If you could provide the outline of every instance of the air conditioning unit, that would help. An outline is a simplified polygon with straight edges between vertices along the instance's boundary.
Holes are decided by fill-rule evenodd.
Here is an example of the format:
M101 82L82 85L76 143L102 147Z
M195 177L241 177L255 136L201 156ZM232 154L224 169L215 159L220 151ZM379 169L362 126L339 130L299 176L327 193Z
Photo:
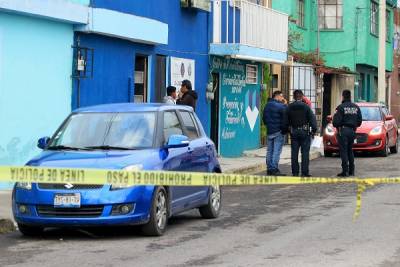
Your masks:
M181 0L181 7L184 8L190 8L202 10L209 12L211 11L211 0Z

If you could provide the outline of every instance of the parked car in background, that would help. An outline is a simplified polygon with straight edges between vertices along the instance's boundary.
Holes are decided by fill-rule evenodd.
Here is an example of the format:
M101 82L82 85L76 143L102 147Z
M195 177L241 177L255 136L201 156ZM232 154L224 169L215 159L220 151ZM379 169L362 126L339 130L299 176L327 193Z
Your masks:
M156 170L194 172L221 172L214 144L206 135L198 118L190 107L155 104L110 104L79 109L73 112L64 122L51 138L46 137L39 139L38 146L44 151L28 162L28 166L133 170ZM14 217L21 232L26 235L38 235L47 227L72 227L116 225L142 225L143 232L148 235L162 235L167 227L168 218L179 213L192 209L199 209L201 216L205 218L217 218L221 208L221 192L218 186L193 187L189 186L141 186L123 187L119 185L79 185L71 183L59 184L35 183L15 183L12 205Z
M396 119L390 114L387 108L383 105L375 103L357 103L361 109L363 120L362 125L357 129L355 142L353 148L354 152L376 152L385 157L389 155L389 153L398 153L398 128ZM339 153L339 148L337 138L337 129L332 126L332 116L328 116L328 124L324 131L323 138L325 156L330 157L334 153Z

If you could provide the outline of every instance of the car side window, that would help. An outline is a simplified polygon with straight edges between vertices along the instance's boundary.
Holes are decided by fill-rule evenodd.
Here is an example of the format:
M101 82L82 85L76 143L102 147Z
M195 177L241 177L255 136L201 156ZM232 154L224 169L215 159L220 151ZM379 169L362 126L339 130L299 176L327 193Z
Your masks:
M382 108L382 109L385 116L386 116L390 115L388 109L385 107Z
M189 139L194 140L192 139L197 139L199 136L198 129L193 116L190 112L184 111L180 111L180 112L182 119L183 124L187 131Z
M172 135L177 135L175 134L182 135L183 135L183 131L180 123L176 113L173 111L166 111L168 112L164 112L164 124L163 129L164 139L165 143L168 142L169 137Z

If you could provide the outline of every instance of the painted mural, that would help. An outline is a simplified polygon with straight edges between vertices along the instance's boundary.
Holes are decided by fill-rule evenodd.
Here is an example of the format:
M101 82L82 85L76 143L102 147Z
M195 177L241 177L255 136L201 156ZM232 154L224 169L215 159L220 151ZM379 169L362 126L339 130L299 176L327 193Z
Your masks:
M227 59L219 57L213 57L212 62L212 72L220 72L220 119L219 132L220 152L222 156L229 157L236 157L241 155L246 150L259 148L260 115L259 117L259 102L260 84L250 84L246 82L246 64L251 63L241 60ZM260 70L258 76L258 81L260 81Z

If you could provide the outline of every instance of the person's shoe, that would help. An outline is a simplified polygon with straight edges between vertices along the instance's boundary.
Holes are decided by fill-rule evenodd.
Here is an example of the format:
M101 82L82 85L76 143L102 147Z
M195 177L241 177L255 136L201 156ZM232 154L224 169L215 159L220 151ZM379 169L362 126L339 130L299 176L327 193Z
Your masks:
M349 175L349 174L345 172L342 172L336 175L339 177L348 177Z
M355 173L353 172L349 172L349 176L354 177L355 175Z
M267 170L267 175L274 175L274 174L276 171L271 170Z
M310 174L302 174L301 177L312 177L312 175Z
M295 177L299 177L299 176L298 172L297 174L293 174L291 175Z

